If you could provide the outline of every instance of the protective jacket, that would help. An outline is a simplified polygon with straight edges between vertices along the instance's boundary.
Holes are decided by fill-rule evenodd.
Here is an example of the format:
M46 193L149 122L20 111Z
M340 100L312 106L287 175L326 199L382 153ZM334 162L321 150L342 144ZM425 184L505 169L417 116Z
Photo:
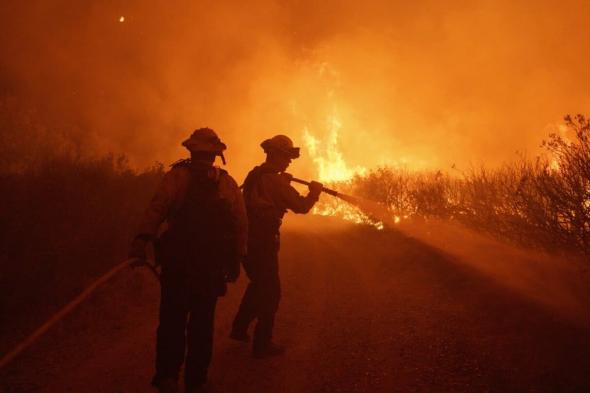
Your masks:
M248 175L244 183L243 190L245 203L250 224L250 238L266 233L278 234L282 219L288 210L302 214L307 213L319 199L319 194L309 192L307 196L300 195L295 188L290 185L289 177L280 173L267 163L263 164L254 168Z
M173 276L189 285L206 292L221 295L225 292L224 273L232 269L239 269L239 262L246 253L247 245L247 217L242 196L236 183L227 172L206 163L192 163L187 159L175 164L165 176L150 203L141 222L139 232L141 236L154 238L156 247L156 261L162 264L163 275Z
M217 190L219 197L228 203L236 222L236 239L238 252L241 256L246 255L248 223L243 197L235 180L224 170L207 164L195 163L191 164L190 160L182 160L173 165L170 171L166 173L148 206L139 225L138 234L154 238L173 224L178 211L184 203L191 178L191 165L208 168L208 176L217 183Z

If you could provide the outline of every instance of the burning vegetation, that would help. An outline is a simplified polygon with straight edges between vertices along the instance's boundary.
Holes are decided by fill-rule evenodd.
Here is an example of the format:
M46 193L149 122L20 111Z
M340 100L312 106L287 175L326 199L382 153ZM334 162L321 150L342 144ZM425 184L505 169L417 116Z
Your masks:
M360 208L338 199L324 198L314 210L315 214L335 216L354 222L371 224L381 229L384 224L400 223L405 220L437 218L457 221L470 227L490 233L526 246L542 247L554 250L580 251L590 255L590 121L582 115L565 117L565 126L571 139L559 133L553 133L543 144L547 154L534 160L521 156L518 161L493 169L482 166L463 171L455 168L453 172L431 171L412 171L404 168L384 167L371 170L349 170L336 148L337 134L331 134L332 139L327 144L328 148L326 157L313 157L319 164L319 178L339 191L377 202L381 208L360 204ZM312 155L317 154L317 140L307 137Z

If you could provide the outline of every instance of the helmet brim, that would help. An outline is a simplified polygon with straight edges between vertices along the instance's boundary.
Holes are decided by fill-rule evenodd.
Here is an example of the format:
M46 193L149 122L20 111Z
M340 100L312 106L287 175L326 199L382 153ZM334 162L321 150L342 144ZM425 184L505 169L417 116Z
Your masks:
M227 147L223 142L219 141L208 141L196 140L189 138L181 144L191 152L210 152L218 154L222 154L227 148Z
M273 146L271 139L266 139L268 140L263 141L260 146L262 147L265 153L278 153L287 156L292 159L300 158L300 147L284 148L277 146Z

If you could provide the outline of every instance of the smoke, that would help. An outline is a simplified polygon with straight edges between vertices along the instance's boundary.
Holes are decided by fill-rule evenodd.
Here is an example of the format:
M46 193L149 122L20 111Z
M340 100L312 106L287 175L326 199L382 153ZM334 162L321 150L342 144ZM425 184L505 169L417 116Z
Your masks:
M396 228L406 235L416 239L430 246L441 250L453 256L450 260L470 268L511 290L529 299L554 310L573 321L587 325L590 321L588 317L588 310L590 306L590 292L588 288L588 277L585 259L581 257L548 255L531 249L524 250L499 241L479 232L475 232L464 227L448 221L430 220L426 222L405 222Z
M372 1L275 1L227 2L109 1L33 0L25 2L5 1L0 6L1 30L0 93L35 111L35 116L49 129L69 135L87 154L126 153L134 164L142 166L157 160L167 163L186 155L179 143L195 128L206 125L217 130L228 145L229 170L241 178L250 167L262 159L260 140L279 132L288 134L301 145L305 129L321 140L330 134L331 118L339 123L338 143L346 162L353 166L406 165L411 168L439 168L482 162L493 164L512 159L517 150L535 153L549 126L559 121L565 113L587 112L590 105L590 57L584 51L588 36L586 16L590 10L590 4L583 1L541 2L499 1L408 2ZM314 177L313 161L304 153L291 172Z

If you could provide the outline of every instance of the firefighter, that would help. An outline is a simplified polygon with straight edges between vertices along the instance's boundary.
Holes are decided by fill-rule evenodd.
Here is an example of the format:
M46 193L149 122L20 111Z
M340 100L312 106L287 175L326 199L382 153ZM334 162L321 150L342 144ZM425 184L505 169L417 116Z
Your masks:
M290 175L284 172L293 160L299 157L299 148L294 146L290 138L284 135L277 135L262 142L261 146L266 154L266 161L249 172L243 186L243 192L249 222L248 253L243 265L250 281L232 325L231 338L243 342L249 342L248 327L252 321L257 320L253 341L253 357L258 358L281 355L285 348L272 342L272 334L275 316L280 301L281 291L279 276L278 256L280 241L279 232L283 217L287 210L302 214L309 212L318 199L323 187L319 182L312 182L309 187L309 193L305 196L300 195L290 184Z
M181 144L191 152L191 159L177 161L165 175L145 213L137 235L132 244L129 257L145 260L147 243L153 240L157 263L161 265L161 299L156 348L156 371L152 383L161 392L178 392L178 373L186 357L184 384L187 392L198 392L203 391L212 354L214 323L214 314L217 298L226 293L226 282L236 282L240 272L240 262L246 252L247 238L247 218L243 197L234 179L225 171L213 165L216 157L220 155L224 163L223 151L227 148L211 128L199 128ZM156 236L162 226L167 228L160 236Z

